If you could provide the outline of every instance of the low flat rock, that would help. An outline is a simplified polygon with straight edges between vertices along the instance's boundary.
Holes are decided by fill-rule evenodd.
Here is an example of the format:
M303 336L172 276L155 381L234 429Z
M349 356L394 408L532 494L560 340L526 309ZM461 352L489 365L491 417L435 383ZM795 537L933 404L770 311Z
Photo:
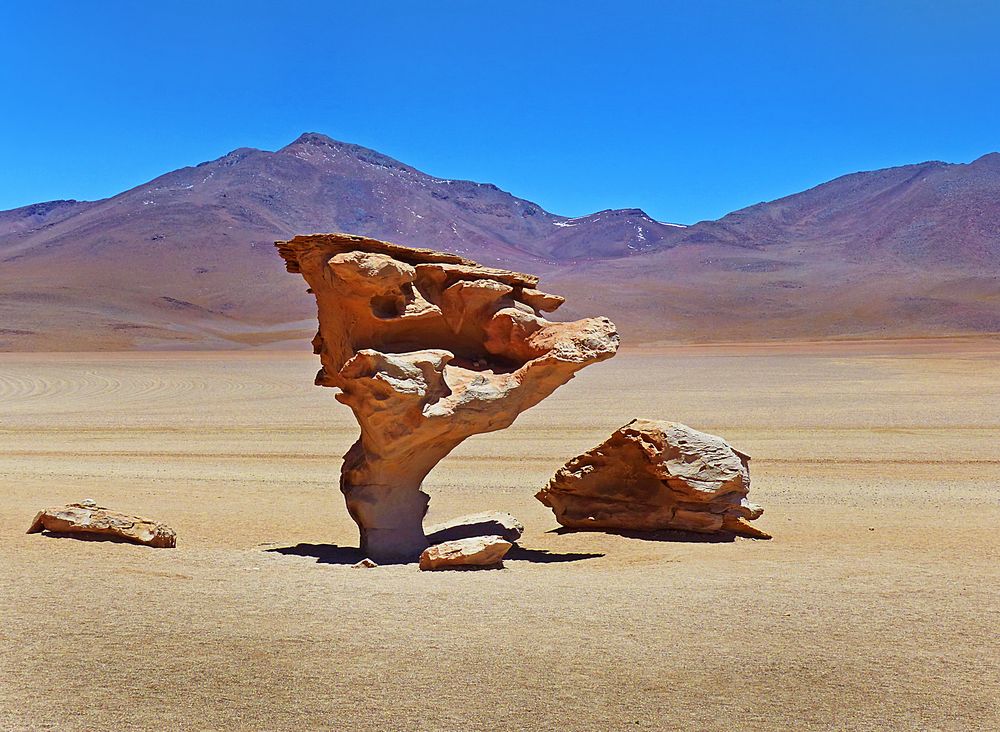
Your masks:
M161 523L145 518L120 513L98 505L91 500L45 509L37 514L27 533L38 533L47 531L84 539L89 538L110 537L133 543L159 548L172 548L176 546L176 534L173 529Z
M509 542L517 542L524 533L524 526L518 519L506 512L483 512L455 518L445 522L426 528L427 537L432 545L439 544L443 542L483 536L498 536Z
M419 560L420 570L432 570L468 567L480 567L499 566L513 544L498 536L479 536L445 542L430 547L423 551Z

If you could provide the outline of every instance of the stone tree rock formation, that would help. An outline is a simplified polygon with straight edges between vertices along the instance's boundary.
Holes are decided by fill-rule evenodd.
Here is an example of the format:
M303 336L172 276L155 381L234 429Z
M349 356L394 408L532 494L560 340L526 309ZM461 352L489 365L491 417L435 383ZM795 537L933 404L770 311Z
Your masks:
M762 515L763 509L747 500L750 484L749 457L733 448L719 437L696 431L680 423L637 419L620 428L604 443L567 463L535 497L552 509L559 523L569 528L644 531L671 529L707 533L725 533L756 538L771 538L767 534L745 523Z
M345 456L340 483L350 514L360 527L362 551L379 560L415 560L429 544L421 524L430 498L419 489L424 478L435 465L468 436L509 427L519 413L537 404L584 367L611 357L619 347L615 326L605 317L566 323L547 321L540 313L555 310L564 300L536 290L538 277L484 266L458 256L344 234L316 234L275 243L290 273L302 273L317 301L320 328L312 344L322 363L315 384L340 389L335 398L352 408L361 428L361 436Z

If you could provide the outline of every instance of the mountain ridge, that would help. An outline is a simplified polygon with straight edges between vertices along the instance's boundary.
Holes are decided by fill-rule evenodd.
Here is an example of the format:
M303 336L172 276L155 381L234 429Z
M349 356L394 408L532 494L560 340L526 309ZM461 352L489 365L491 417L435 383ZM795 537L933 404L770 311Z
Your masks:
M302 233L341 231L454 252L490 264L537 272L572 296L566 314L607 313L637 340L722 340L1000 332L1000 153L988 153L969 163L930 162L845 175L797 193L687 226L656 221L639 209L608 209L577 217L559 216L488 183L436 178L380 152L315 133L305 133L275 152L241 147L213 160L171 171L116 195L96 201L53 200L0 213L0 350L181 347L218 348L292 343L311 327L312 305L275 263L272 242Z

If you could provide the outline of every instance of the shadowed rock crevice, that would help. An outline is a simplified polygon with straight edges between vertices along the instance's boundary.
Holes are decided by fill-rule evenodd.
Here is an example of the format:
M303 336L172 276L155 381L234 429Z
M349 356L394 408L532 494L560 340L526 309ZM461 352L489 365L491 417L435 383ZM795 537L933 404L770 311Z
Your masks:
M430 470L468 436L506 428L523 411L540 402L582 368L615 355L619 340L614 325L605 317L568 322L548 322L541 313L555 309L563 299L536 290L537 276L486 267L456 255L406 247L348 234L316 234L275 243L290 272L302 274L317 300L319 330L312 343L321 363L315 384L338 389L337 400L351 407L361 427L361 436L345 456L340 483L351 515L360 528L362 553L378 560L416 559L429 544L422 525L429 498L419 487Z

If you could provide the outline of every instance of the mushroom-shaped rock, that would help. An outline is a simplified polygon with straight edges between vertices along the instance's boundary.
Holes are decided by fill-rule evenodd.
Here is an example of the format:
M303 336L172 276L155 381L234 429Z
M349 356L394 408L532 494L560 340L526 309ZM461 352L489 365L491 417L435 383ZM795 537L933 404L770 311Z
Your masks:
M47 508L37 514L27 533L53 532L79 538L110 538L160 548L172 548L176 546L176 535L173 529L156 521L113 511L88 500L56 507Z
M749 457L728 445L723 439L674 422L636 419L619 429L604 443L568 462L535 497L552 509L559 524L573 529L652 531L670 529L707 533L725 533L758 538L771 538L767 534L745 523L762 515L763 509L747 500L750 484Z
M537 312L561 299L535 291L538 277L484 266L453 254L407 247L349 234L315 234L275 243L290 272L302 274L317 299L319 330L312 344L322 363L315 383L341 390L336 399L352 408L361 428L361 436L345 456L340 482L349 512L360 527L362 552L378 561L416 560L429 543L421 524L430 498L419 489L426 474L467 436L507 428L521 412L537 404L584 367L613 356L619 346L615 326L605 317L566 323L546 321Z
M419 569L426 570L478 567L499 567L512 544L499 536L479 536L440 543L429 547L422 552L419 559Z

